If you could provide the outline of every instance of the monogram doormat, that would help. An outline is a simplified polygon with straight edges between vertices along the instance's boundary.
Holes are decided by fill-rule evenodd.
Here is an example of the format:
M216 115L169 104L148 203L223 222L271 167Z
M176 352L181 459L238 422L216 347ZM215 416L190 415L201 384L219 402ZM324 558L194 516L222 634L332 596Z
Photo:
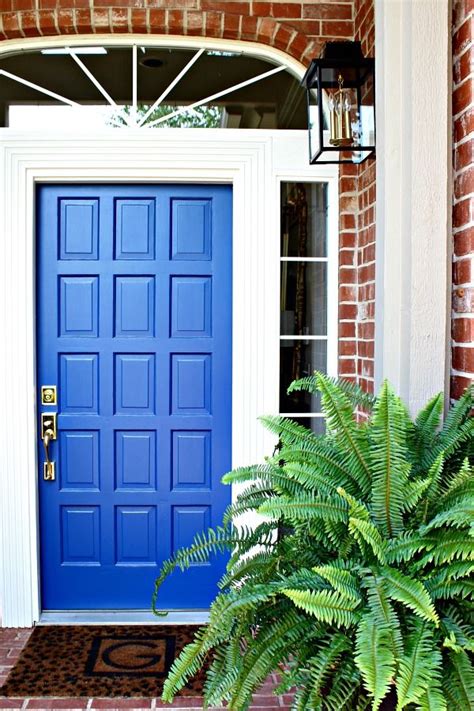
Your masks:
M0 691L2 697L160 697L164 680L175 658L186 644L192 641L195 632L200 628L193 625L106 626L41 626L35 628L20 657ZM181 692L179 696L202 696L204 675L201 671Z

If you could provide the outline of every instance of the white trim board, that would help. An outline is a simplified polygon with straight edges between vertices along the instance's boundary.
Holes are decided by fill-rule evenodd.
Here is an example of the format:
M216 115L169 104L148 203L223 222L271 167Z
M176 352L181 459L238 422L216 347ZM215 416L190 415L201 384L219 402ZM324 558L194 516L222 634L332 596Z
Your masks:
M376 308L375 379L377 388L387 377L415 414L432 395L449 388L449 370L451 199L451 97L450 0L418 0L414 2L375 0L376 38L377 170L376 274Z
M6 128L0 131L0 232L2 239L0 266L0 325L5 338L0 355L3 399L7 404L0 412L0 595L3 626L29 626L40 619L37 494L35 328L35 184L39 182L152 182L231 183L233 187L233 342L232 467L259 461L272 450L273 439L257 422L258 415L278 412L279 350L279 180L327 181L329 185L329 231L330 259L328 304L332 304L329 317L328 372L337 374L337 244L338 187L337 166L308 166L306 131L162 129L152 134L138 130L105 130L95 135L45 137L41 134L16 133Z

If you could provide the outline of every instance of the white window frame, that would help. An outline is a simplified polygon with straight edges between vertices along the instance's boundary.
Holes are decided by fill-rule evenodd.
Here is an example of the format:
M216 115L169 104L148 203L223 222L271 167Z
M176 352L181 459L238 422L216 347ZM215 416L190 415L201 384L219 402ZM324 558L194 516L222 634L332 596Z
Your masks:
M47 136L30 132L17 133L9 129L0 129L0 232L2 239L0 321L4 342L0 353L4 406L0 413L0 604L3 626L31 626L41 615L38 524L37 399L35 333L35 188L38 183L148 182L227 183L233 185L233 314L232 467L259 461L272 450L274 439L256 422L259 415L278 412L280 319L280 181L327 181L329 193L328 348L328 372L337 373L338 166L309 166L306 132L226 129L162 129L154 131L104 129L96 134Z

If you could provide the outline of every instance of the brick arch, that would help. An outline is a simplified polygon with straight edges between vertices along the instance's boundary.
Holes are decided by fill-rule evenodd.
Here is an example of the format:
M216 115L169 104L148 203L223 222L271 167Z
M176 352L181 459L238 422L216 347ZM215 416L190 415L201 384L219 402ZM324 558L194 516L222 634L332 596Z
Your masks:
M201 9L182 8L187 4L191 5L193 0L172 0L168 3L160 2L167 7L151 7L151 0L71 0L0 0L0 39L7 39L80 34L102 33L123 34L131 33L172 35L243 40L268 45L283 51L295 59L306 64L318 53L324 40L308 36L292 25L272 17L243 14L236 11L250 4L246 2L230 2L222 3L200 0Z

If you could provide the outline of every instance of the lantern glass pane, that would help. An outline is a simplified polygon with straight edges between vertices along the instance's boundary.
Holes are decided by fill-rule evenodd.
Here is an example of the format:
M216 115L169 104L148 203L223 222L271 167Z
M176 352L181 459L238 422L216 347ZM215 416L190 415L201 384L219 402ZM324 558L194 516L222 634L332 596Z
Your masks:
M318 91L314 89L308 90L308 125L311 161L314 161L320 149L319 120Z
M360 121L360 145L366 147L375 145L375 127L374 86L374 76L372 71L366 73L366 79L361 88L360 95L360 105L359 109Z

